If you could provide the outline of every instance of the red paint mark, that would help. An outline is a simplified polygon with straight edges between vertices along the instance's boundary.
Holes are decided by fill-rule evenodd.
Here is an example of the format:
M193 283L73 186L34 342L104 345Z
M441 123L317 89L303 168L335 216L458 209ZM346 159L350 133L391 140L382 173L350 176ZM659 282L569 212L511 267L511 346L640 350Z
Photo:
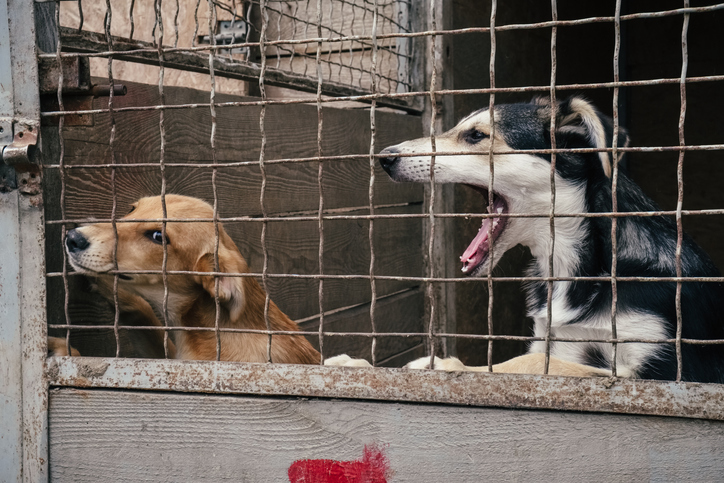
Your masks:
M289 467L288 474L290 483L387 483L389 472L389 462L383 451L376 446L365 446L362 458L354 461L340 461L324 459L312 460L297 460Z

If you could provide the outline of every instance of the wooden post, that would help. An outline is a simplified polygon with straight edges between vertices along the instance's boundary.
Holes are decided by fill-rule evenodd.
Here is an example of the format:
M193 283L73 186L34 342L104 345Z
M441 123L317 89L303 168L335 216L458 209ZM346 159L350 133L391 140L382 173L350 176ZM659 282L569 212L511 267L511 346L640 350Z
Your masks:
M7 192L0 195L0 382L0 474L2 481L47 482L47 408L48 386L44 371L47 347L45 304L44 226L42 196L40 192L40 173L32 149L37 142L40 116L34 16L34 3L23 0L5 0L0 7L0 45L5 45L5 51L0 53L1 70L12 73L9 85L3 82L3 94L0 98L0 114L3 130L10 129L13 136L3 136L0 146L3 162L7 163L6 175L17 178L17 189L12 182L7 185Z

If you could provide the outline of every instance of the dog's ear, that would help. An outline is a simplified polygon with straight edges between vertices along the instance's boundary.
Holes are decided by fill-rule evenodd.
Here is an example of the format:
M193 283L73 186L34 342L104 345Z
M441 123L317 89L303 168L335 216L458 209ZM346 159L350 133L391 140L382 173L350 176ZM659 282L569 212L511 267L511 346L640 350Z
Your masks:
M601 149L611 148L613 144L613 123L611 119L598 112L591 103L580 97L572 97L559 104L556 121L557 132L561 134L577 134L584 137L591 147ZM599 152L598 155L605 175L610 178L612 174L611 152ZM619 126L617 147L623 147L628 146L629 140L628 133L624 128ZM623 153L619 153L618 162L623 157Z
M218 283L218 294L221 305L227 309L232 320L236 320L243 311L245 299L243 277L233 276L220 276ZM224 273L233 274L246 273L248 269L247 264L236 247L225 233L220 232L220 240L218 252L219 271ZM202 272L215 272L214 253L210 252L201 256L196 263L194 270ZM213 298L216 292L215 276L197 276L197 280Z

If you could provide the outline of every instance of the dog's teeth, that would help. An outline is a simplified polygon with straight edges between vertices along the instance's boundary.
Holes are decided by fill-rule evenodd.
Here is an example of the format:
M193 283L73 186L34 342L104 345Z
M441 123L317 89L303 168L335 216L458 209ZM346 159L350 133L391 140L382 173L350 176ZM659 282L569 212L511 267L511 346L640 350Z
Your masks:
M467 273L468 269L468 266L466 265L464 266L463 266L461 270L463 273Z
M503 209L502 207L498 207L497 210L497 212L498 214L502 213Z

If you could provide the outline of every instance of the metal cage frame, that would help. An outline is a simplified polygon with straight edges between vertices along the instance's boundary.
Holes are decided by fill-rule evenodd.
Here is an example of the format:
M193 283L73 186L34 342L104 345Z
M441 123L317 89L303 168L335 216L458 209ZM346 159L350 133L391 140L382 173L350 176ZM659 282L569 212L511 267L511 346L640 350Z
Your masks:
M42 199L35 183L39 157L51 154L37 152L9 163L30 187L1 194L0 221L3 225L0 282L7 290L0 292L4 323L0 327L8 348L10 403L0 407L4 416L18 424L5 428L0 463L19 468L25 481L47 481L47 404L49 387L82 387L235 394L251 394L360 399L517 408L537 408L669 416L724 420L724 385L681 382L681 343L698 343L681 337L680 298L682 282L724 282L724 277L684 278L681 273L682 218L687 215L724 215L724 209L683 210L683 163L686 152L701 150L724 150L724 145L686 145L684 134L687 83L724 81L724 75L687 77L687 40L688 16L723 9L724 4L680 9L621 16L621 0L617 0L615 16L562 21L556 17L556 0L552 1L553 19L538 24L496 25L496 0L492 2L490 27L454 30L440 28L443 6L433 0L425 11L425 29L400 33L323 36L319 9L316 36L302 39L265 39L266 20L257 41L186 48L164 46L162 26L158 44L112 37L108 28L105 35L52 26L47 33L54 41L53 50L36 55L35 25L32 20L42 8L46 19L59 16L59 2L10 0L0 5L0 49L4 32L14 39L7 54L15 77L23 73L37 84L37 58L59 63L65 58L106 57L111 88L108 109L65 109L62 96L63 70L59 69L58 110L41 112L38 97L25 86L15 85L11 95L0 95L0 123L9 121L16 139L4 143L9 157L27 126L39 128L41 119L57 119L62 132L64 116L130 111L160 110L162 147L160 163L100 163L82 168L132 169L136 167L159 167L162 175L162 198L165 194L164 169L187 165L164 160L164 111L172 109L207 109L211 111L213 162L188 166L211 169L215 194L218 168L256 164L262 171L261 218L218 216L215 202L213 223L251 220L263 224L264 269L260 273L238 274L260 278L264 285L273 277L307 278L319 281L320 330L303 334L319 337L322 354L324 336L345 336L324 331L324 281L330 279L362 279L371 281L373 332L353 335L373 338L373 363L375 342L379 337L425 337L432 351L439 340L453 337L486 340L491 348L495 340L557 340L550 332L553 281L594 280L613 284L612 338L601 341L616 344L632 342L667 343L677 347L678 381L648 381L612 377L598 379L506 374L455 373L379 368L349 368L225 362L218 361L186 361L103 358L46 357L45 277L69 277L68 271L46 273L44 263L44 226L86 221L62 216L60 220L44 220ZM436 301L432 283L472 283L471 279L440 277L433 263L424 277L376 276L372 235L376 218L420 218L427 221L427 256L434 260L437 220L458 217L487 217L478 213L438 213L440 190L428 187L426 212L414 215L375 214L373 169L378 157L374 139L375 111L379 106L429 114L432 157L454 154L435 151L434 137L442 128L436 109L440 96L468 93L490 94L490 109L494 106L496 92L540 92L555 100L557 92L588 88L613 88L615 132L619 127L618 100L620 87L678 83L681 95L678 146L618 147L607 148L615 161L619 152L678 151L678 202L676 211L618 213L615 196L611 213L559 215L554 212L555 188L549 213L512 214L508 216L549 218L553 239L555 219L561 216L611 217L614 246L613 270L610 277L540 277L548 286L548 331L543 339L492 334L492 312L488 312L489 335L462 335L435 331ZM419 89L413 84L400 91L380 92L378 82L369 88L345 86L322 78L321 43L369 42L372 54L372 77L376 79L377 42L381 39L411 39L424 38L429 83ZM683 17L681 77L622 82L618 66L622 21L674 15ZM615 220L622 216L663 216L676 216L678 232L676 277L616 277ZM154 64L160 66L159 93L163 99L163 69L180 67L210 75L210 101L205 104L169 105L115 108L112 64L114 59ZM677 282L677 333L675 339L655 340L618 339L616 335L616 282L630 280L642 282ZM556 38L558 26L612 22L616 35L613 82L556 85ZM551 27L551 79L549 85L508 88L495 88L495 32ZM318 153L314 158L265 159L264 115L266 106L315 103L318 113ZM286 218L268 216L265 207L265 165L317 161L320 205L317 213ZM472 32L491 36L490 88L472 90L439 89L441 37ZM427 285L429 330L418 333L378 333L374 331L375 282L386 279L415 281ZM316 221L319 229L319 274L275 274L267 272L267 254L264 239L267 223L290 221ZM321 149L322 103L350 101L369 103L372 138L369 155L325 156ZM370 220L371 263L369 275L328 275L323 272L324 220L357 219ZM216 109L232 106L261 106L262 151L259 160L220 164L215 158ZM321 180L325 163L356 158L370 159L370 213L366 215L326 213ZM316 45L316 77L290 73L268 65L264 46L304 44ZM215 103L215 76L258 81L262 100ZM261 64L231 62L214 53L231 48L260 48ZM294 99L267 99L264 87L273 85L295 88L314 94ZM60 161L45 159L44 170L57 170L61 177L75 166L64 164L61 144ZM530 280L525 277L496 277L489 274L481 283ZM81 327L68 320L51 328L70 330ZM129 329L119 325L116 299L116 325L96 328L117 331ZM614 162L613 190L615 194L618 166ZM115 203L112 218L103 221L118 224ZM195 273L219 278L221 271ZM564 150L552 144L551 157ZM163 223L193 221L164 218ZM233 330L218 327L218 318L215 333ZM166 326L164 334L181 329ZM375 8L379 0L364 0ZM175 274L163 268L163 278ZM492 351L488 350L488 365L492 366ZM268 1L260 0L258 4L263 11Z

